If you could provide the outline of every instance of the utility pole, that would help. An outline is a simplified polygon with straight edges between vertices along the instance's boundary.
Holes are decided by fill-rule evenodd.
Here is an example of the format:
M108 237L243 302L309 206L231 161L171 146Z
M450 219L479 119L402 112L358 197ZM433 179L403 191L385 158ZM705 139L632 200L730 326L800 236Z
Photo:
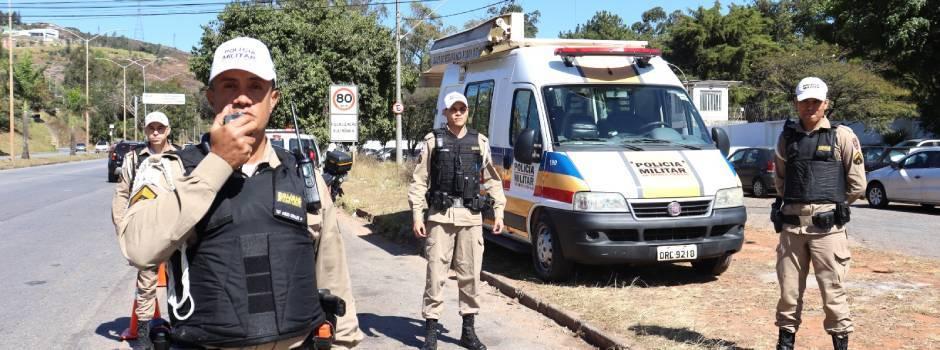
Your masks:
M51 25L59 29L65 31L71 34L84 42L85 48L85 100L84 113L83 113L85 120L85 140L86 144L90 144L89 136L90 130L90 121L88 108L90 104L89 101L89 45L91 41L101 36L101 34L96 35L89 38L85 38L72 31L57 25ZM72 145L73 149L74 145ZM99 31L100 33L100 26Z
M13 40L12 13L12 0L8 0L8 14L9 36L9 55L8 59L9 85L9 145L10 143L9 152L11 162L15 162L14 151L14 118L13 77L13 68L12 64L13 58L13 50L15 45Z
M172 59L167 57L161 57L153 59L148 63L144 64L140 63L142 61L146 61L149 59L139 59L135 60L127 59L128 61L141 67L142 71L143 94L146 94L146 89L147 85L146 80L146 67L155 63L162 59ZM145 116L147 113L147 104L142 102Z
M134 140L137 141L138 139L138 118L137 120L138 112L138 97L134 95Z
M396 0L396 27L395 31L396 51L396 103L401 103L401 46L400 23L399 1ZM395 113L396 119L396 163L400 165L403 164L402 153L402 117L401 113Z
M122 110L123 116L122 120L123 128L123 139L126 140L127 139L126 124L126 115L128 104L127 105L126 94L127 90L126 81L126 69L133 63L129 63L125 65L122 65L108 58L95 58L98 60L104 60L112 63L122 68L123 86L123 91Z

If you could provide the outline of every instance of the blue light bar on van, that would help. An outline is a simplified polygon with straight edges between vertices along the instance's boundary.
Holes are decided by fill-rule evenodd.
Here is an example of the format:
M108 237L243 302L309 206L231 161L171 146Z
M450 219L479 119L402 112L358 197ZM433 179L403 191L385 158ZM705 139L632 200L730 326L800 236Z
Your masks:
M661 55L661 50L652 48L624 47L564 47L555 49L555 55L562 56L626 56L647 58Z

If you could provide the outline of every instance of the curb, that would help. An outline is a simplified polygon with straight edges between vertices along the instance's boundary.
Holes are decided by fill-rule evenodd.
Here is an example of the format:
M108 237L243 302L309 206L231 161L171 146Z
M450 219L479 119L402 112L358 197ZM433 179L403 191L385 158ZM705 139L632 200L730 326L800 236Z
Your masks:
M481 271L481 279L493 286L505 295L514 299L518 299L519 303L531 309L540 313L572 331L588 343L601 349L637 349L630 346L624 341L612 335L608 334L588 323L581 320L574 315L550 303L546 302L526 293L520 289L513 286L502 278L487 271Z
M626 350L638 348L629 346L625 341L607 333L592 325L580 319L576 316L561 308L530 295L512 285L501 277L486 271L481 271L480 276L481 280L491 285L508 297L518 300L520 304L540 313L564 327L572 331L589 344L605 350L621 349ZM371 213L357 208L354 215L371 221L373 217Z

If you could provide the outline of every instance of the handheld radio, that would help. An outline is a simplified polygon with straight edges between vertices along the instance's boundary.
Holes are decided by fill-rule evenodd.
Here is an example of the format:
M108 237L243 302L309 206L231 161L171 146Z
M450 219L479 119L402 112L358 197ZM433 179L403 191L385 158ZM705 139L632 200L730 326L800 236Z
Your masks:
M291 102L291 112L295 128L298 145L297 154L294 154L297 158L299 169L304 180L305 189L304 190L304 197L307 207L307 211L311 213L316 213L321 207L321 202L317 185L315 178L314 168L311 159L303 149L303 144L300 135L300 125L297 119L294 102Z

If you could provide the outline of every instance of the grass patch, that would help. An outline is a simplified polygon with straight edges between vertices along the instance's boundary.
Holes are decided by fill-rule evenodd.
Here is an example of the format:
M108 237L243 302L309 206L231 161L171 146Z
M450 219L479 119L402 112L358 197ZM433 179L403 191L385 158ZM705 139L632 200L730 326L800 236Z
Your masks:
M29 148L29 152L51 152L56 150L53 140L53 136L49 123L46 122L50 120L43 112L43 122L34 122L30 117L29 135L30 133ZM23 145L22 126L22 118L18 116L14 121L16 129L14 135L14 151L18 158L21 153ZM10 155L9 144L9 132L0 133L0 155Z
M551 303L610 333L623 338L643 349L770 349L775 347L777 332L774 322L775 307L779 293L775 272L775 250L778 235L763 227L747 227L744 249L735 255L731 268L718 278L696 274L688 263L647 266L581 266L573 279L564 283L546 283L537 279L532 271L531 258L488 243L484 257L484 269L511 279L513 284L528 294ZM940 266L935 259L918 258L862 247L853 247L852 265L846 283L856 332L852 336L853 349L940 349L940 290ZM400 238L411 237L407 190L412 168L358 158L351 177L344 187L346 194L339 204L347 210L363 209L375 215L374 230ZM831 349L831 339L823 329L824 314L819 290L811 282L805 293L803 319L797 342L801 348Z
M6 160L0 161L0 170L46 165L77 161L81 161L104 158L107 156L107 153L102 153L98 154L92 153L86 153L84 154L77 154L74 156L70 156L66 155L40 158L32 158L27 160L19 159L15 159L14 161Z
M408 188L415 164L408 162L401 166L393 162L380 162L371 157L358 155L349 176L342 186L345 194L337 200L337 205L351 213L363 211L371 215L373 231L380 233L400 242L407 240L411 237L411 213L407 195Z

